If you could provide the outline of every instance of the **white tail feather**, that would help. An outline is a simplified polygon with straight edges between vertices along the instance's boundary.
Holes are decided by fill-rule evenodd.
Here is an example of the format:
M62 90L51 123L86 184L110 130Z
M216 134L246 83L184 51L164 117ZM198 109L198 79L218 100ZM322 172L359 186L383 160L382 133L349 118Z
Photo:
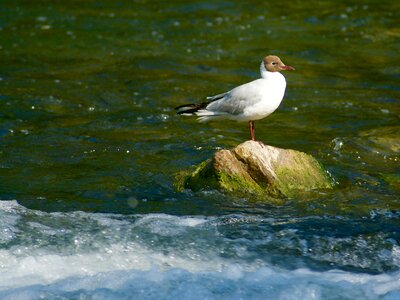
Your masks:
M200 110L195 113L195 114L200 117L197 120L202 123L208 122L208 121L220 119L229 118L229 114L222 112L215 112L207 110Z
M221 114L222 113L218 113L211 111L203 109L199 110L195 113L198 116L212 116Z

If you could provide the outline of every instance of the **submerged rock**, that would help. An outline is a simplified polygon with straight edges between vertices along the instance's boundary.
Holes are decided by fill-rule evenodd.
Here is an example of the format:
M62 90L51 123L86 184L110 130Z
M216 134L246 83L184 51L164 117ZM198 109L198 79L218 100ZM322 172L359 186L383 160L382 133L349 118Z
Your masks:
M388 174L383 176L384 179L389 185L391 187L395 190L398 191L400 191L400 174Z
M331 181L323 167L311 156L302 152L278 148L262 144L261 142L247 141L230 150L221 150L216 152L212 158L198 165L194 172L190 174L187 173L180 176L176 185L179 191L185 188L198 189L206 187L217 188L227 191L246 193L251 193L276 197L290 197L301 191L308 191L314 189L321 189L332 188Z
M373 147L382 151L387 152L400 153L400 126L388 126L384 127L381 127L366 131L360 133L360 136L368 141L373 143Z

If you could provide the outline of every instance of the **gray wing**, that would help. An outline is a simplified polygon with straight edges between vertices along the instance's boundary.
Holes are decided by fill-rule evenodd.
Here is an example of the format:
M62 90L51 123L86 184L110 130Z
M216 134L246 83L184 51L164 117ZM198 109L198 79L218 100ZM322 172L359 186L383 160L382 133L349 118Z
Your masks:
M260 79L247 83L237 87L226 93L221 94L206 98L212 101L211 103L207 105L206 110L216 112L221 112L228 113L233 115L237 115L243 113L246 108L253 105L262 100L262 81Z
M218 100L222 98L228 94L230 92L225 92L227 93L223 93L216 95L207 97L205 98L211 102Z

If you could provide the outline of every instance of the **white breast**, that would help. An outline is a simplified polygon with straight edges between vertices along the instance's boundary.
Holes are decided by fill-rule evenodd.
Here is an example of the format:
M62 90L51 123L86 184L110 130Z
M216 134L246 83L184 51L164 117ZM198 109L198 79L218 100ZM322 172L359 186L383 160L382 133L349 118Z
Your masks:
M258 120L264 118L276 110L279 106L284 96L286 85L286 81L283 75L278 72L266 72L262 79L259 79L259 84L258 90L256 93L259 100L248 106L244 109L243 114L242 120Z

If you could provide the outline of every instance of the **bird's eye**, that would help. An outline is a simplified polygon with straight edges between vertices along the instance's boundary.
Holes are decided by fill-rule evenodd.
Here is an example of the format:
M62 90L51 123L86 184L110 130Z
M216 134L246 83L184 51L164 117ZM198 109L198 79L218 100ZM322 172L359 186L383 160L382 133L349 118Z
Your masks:
M277 63L276 62L272 62L272 65L276 65Z

